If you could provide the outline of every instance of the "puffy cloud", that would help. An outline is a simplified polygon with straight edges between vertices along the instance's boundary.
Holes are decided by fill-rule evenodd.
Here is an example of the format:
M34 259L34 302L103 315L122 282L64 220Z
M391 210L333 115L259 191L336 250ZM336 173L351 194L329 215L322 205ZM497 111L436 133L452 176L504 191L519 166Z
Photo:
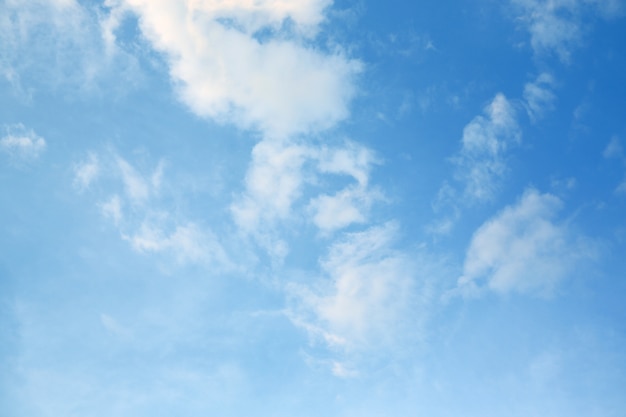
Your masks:
M324 232L328 232L343 228L355 223L362 223L366 222L369 209L374 201L383 198L382 194L377 190L373 190L368 187L370 172L374 164L378 163L378 159L371 150L352 142L347 142L344 147L336 148L323 147L318 154L318 169L320 173L327 174L346 175L351 176L357 184L347 186L333 195L321 194L310 201L309 208L313 213L313 223Z
M256 145L252 153L253 158L246 176L246 190L231 206L231 211L238 226L247 233L255 233L269 230L278 221L288 220L292 215L292 206L302 196L304 185L316 183L320 175L346 175L356 180L356 185L350 185L333 195L323 194L313 198L309 203L309 210L313 212L314 222L321 230L329 231L344 227L354 222L363 222L368 209L374 200L381 197L379 192L368 189L369 176L372 165L378 161L372 151L353 142L346 142L343 146L335 147L307 145L286 141L263 140Z
M392 244L397 232L397 225L390 223L360 232L346 234L345 238L334 243L322 263L324 277L314 286L301 286L295 285L290 288L293 296L294 306L291 317L295 324L307 330L313 337L322 339L332 348L357 350L391 343L400 336L398 332L407 319L409 310L413 305L416 286L416 265L409 255L393 248Z
M465 258L463 274L458 281L458 289L467 296L485 288L500 293L518 292L545 295L549 294L555 286L579 266L579 262L594 255L594 245L587 239L572 232L566 223L559 223L554 220L563 203L559 198L550 194L542 194L532 188L525 192L517 203L508 207L480 227L474 234Z
M164 53L169 63L171 76L178 87L181 99L197 114L225 122L232 122L243 128L254 128L271 137L284 137L328 128L347 116L349 102L355 93L353 78L360 71L361 63L347 58L341 51L327 53L304 44L303 36L314 33L317 26L323 19L323 11L329 4L329 0L309 0L301 2L289 2L281 0L251 1L246 0L226 1L120 0L115 4L138 14L142 32L157 50Z
M355 204L358 197L358 190L352 189L346 189L333 196L325 195L319 196L311 202L312 207L315 212L313 220L317 227L323 230L332 230L344 227L353 223L361 223L365 221L365 217L359 208Z
M497 187L497 180L506 172L505 155L509 148L521 141L521 133L517 123L515 109L503 94L497 94L489 105L484 110L484 116L477 116L464 128L461 151L452 160L457 166L457 179L464 183L464 195L474 201L482 201L491 199Z
M323 194L313 199L310 204L310 208L314 214L313 219L314 224L325 233L346 227L354 223L364 223L367 219L367 213L371 205L375 199L380 198L380 194L375 191L371 191L360 187L347 187L333 195Z
M347 142L344 147L336 148L323 147L319 153L319 171L323 173L342 174L352 176L362 188L368 184L369 174L373 164L377 164L379 161L371 150L361 145L351 142Z
M254 233L259 227L270 226L277 220L287 219L291 213L291 207L295 200L300 197L304 180L302 169L304 163L315 155L311 148L301 145L266 140L257 144L253 150L251 163L246 176L246 192L236 201L231 206L231 211L238 226L247 233Z
M534 121L542 118L545 113L553 108L556 97L551 89L554 84L553 77L547 73L541 73L534 82L528 83L525 85L523 95L528 113L531 119Z
M46 141L32 130L27 128L21 124L7 126L6 129L7 134L0 140L0 150L19 161L26 161L35 159L39 157L46 147Z

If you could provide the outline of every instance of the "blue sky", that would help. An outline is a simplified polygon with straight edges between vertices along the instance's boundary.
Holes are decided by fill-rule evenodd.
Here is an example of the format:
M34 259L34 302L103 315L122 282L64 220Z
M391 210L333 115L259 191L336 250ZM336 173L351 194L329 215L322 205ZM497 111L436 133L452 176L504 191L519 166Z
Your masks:
M626 4L619 0L532 0L435 2L298 0L2 0L0 10L0 414L8 416L360 416L623 416L626 412L626 257Z

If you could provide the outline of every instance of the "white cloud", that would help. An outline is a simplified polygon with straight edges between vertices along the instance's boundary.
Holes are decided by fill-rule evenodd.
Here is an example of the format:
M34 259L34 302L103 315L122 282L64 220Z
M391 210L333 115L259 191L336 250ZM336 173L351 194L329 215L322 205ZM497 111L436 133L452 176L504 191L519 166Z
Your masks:
M77 164L74 169L74 185L80 190L84 190L89 188L93 181L97 178L100 173L100 164L97 155L92 152L88 154L87 159Z
M248 232L252 232L264 224L270 226L276 219L285 219L290 215L293 202L300 196L303 183L302 167L306 160L314 156L311 149L302 145L265 140L257 144L253 150L251 163L246 176L246 193L230 207L234 218L239 227Z
M112 219L115 225L119 226L123 218L122 207L122 201L118 195L114 195L106 202L101 205L102 214L106 217Z
M347 142L343 147L335 148L323 147L319 153L319 171L323 173L343 174L352 176L358 183L362 187L367 186L370 172L373 165L379 163L378 159L371 150L361 145L351 142Z
M357 183L346 187L333 195L322 194L312 199L308 205L313 214L313 223L324 232L328 232L343 228L354 223L363 223L367 221L367 215L373 201L383 199L382 192L368 188L371 167L379 161L370 149L352 142L347 142L344 146L335 148L323 147L318 154L318 169L320 173L326 174L347 175L352 177Z
M313 222L323 231L327 232L341 228L353 223L365 222L369 208L374 201L383 198L379 192L368 188L370 169L377 160L372 151L353 142L347 142L337 147L305 145L286 141L264 140L256 145L252 154L253 158L246 176L246 190L231 206L231 211L237 225L246 233L256 234L257 238L273 229L278 222L290 220L293 216L293 205L301 198L305 184L317 184L321 175L345 175L351 177L356 181L356 185L349 185L333 195L324 194L311 198L308 205L309 212L313 214ZM269 240L266 235L261 240ZM280 246L286 248L284 242Z
M198 263L205 264L226 269L231 267L229 258L215 236L208 231L200 229L197 225L190 223L183 226L178 226L172 231L168 233L161 224L145 221L136 233L130 236L122 235L125 239L129 241L135 250L146 253L172 253L178 262L182 264L191 263Z
M0 3L0 73L4 73L18 91L25 90L21 83L28 83L25 89L31 93L34 86L44 84L46 88L68 87L91 88L105 74L114 72L118 84L121 79L132 79L136 60L113 46L106 46L105 32L101 30L99 17L105 15L99 6L87 6L75 0L7 0Z
M46 141L32 130L27 128L21 124L6 126L6 135L0 141L0 150L19 161L24 161L33 160L39 157L46 147Z
M162 176L162 165L160 164L150 178L156 178L156 181L145 178L138 173L133 166L121 157L117 157L116 160L118 169L124 185L127 197L134 203L143 203L149 198L150 194L156 190L152 185L160 185L160 179Z
M594 249L589 240L577 235L571 231L566 223L559 223L554 220L563 203L559 198L550 194L541 194L532 188L525 192L517 203L508 207L480 227L474 234L465 258L463 274L458 281L458 290L467 295L471 295L483 289L487 289L500 293L518 292L548 295L556 286L579 266L579 262L594 255Z
M327 256L321 264L325 277L311 286L291 286L290 289L295 302L291 317L295 324L307 330L312 337L321 339L332 348L357 350L392 344L400 335L398 331L405 324L414 299L416 284L416 263L408 254L393 249L392 245L397 233L397 226L391 222L382 226L372 227L362 232L346 234L346 238L332 245ZM412 317L414 326L419 322L419 317Z
M331 3L327 0L309 0L301 2L289 2L280 0L254 1L241 0L229 1L180 2L173 0L122 0L117 3L138 15L142 32L157 50L164 53L169 63L171 76L178 87L181 99L197 114L220 121L234 123L240 127L258 129L267 136L283 138L294 134L310 132L328 128L347 116L349 100L356 94L352 79L360 71L361 63L346 58L341 51L325 52L306 45L301 36L314 33L318 24L323 20L323 10ZM282 29L288 17L292 23L293 31ZM256 35L263 29L271 29L263 33L263 39Z
M534 82L525 84L523 95L526 104L527 112L532 120L535 121L543 117L546 112L553 109L556 97L552 91L554 80L550 74L546 73L541 73Z
M324 232L328 232L343 228L354 223L363 223L367 221L367 213L371 205L375 199L380 198L380 194L358 187L347 187L333 195L323 194L311 200L309 208L314 212L313 219L314 224Z
M457 166L457 179L464 183L464 195L474 201L482 201L491 199L498 186L498 180L506 173L505 155L511 146L517 144L521 141L521 133L517 123L515 110L511 104L504 95L498 93L484 111L485 115L476 117L463 129L462 148L458 155L452 159Z
M512 4L519 12L518 19L523 24L530 34L531 46L536 54L556 54L564 62L569 62L572 51L581 43L584 32L585 18L596 15L609 18L622 14L623 7L619 0L512 0Z
M212 231L187 218L162 199L161 188L167 183L164 160L159 161L153 170L141 172L131 163L114 152L99 154L91 151L84 161L75 165L75 175L74 182L79 190L85 190L93 183L97 181L102 185L97 189L108 188L109 197L99 204L102 216L112 221L123 239L128 242L136 252L148 254L158 254L160 259L180 264L199 264L225 270L233 268L229 256ZM171 196L164 195L166 201Z

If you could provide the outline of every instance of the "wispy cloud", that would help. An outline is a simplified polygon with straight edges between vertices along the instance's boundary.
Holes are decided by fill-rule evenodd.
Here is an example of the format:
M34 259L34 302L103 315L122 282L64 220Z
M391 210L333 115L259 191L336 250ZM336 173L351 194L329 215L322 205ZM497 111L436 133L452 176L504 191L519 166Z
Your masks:
M524 87L523 97L525 101L526 108L531 120L536 121L542 118L546 113L554 108L554 104L556 97L552 90L554 86L554 78L548 73L542 73L537 77L535 81L526 84Z
M417 281L417 263L409 254L393 248L398 226L392 222L380 226L373 226L361 232L349 233L332 245L327 256L322 262L323 279L306 286L294 285L289 287L294 301L291 317L295 324L307 330L314 339L320 339L332 349L350 351L393 346L401 337L401 329L410 318L414 326L420 321L411 315L427 295L422 282Z
M118 171L123 182L126 194L130 201L138 204L146 201L149 197L153 189L151 182L146 178L140 175L127 161L120 157L116 157Z
M142 172L130 162L113 151L103 153L89 152L83 161L75 165L74 183L79 191L86 191L92 183L99 182L107 183L108 187L99 187L98 194L104 193L106 197L95 197L101 201L98 205L104 218L109 219L119 231L121 238L128 242L135 251L145 254L160 255L161 259L173 261L177 264L201 264L221 270L228 270L234 267L226 251L211 230L202 226L199 222L191 220L180 214L175 214L173 208L161 198L161 188L166 181L164 160L159 161L154 169Z
M77 163L74 168L74 186L80 190L88 189L94 180L96 180L100 172L100 163L97 155L93 153L89 153L84 161Z
M581 43L586 29L585 25L590 17L599 15L608 19L623 14L623 4L618 0L512 0L511 2L518 14L518 20L529 33L531 45L536 55L556 54L560 60L566 63L570 61L571 54Z
M484 114L473 119L463 130L462 147L458 154L451 159L457 167L456 179L460 181L464 187L463 193L465 197L477 202L490 200L493 196L498 187L498 180L507 172L506 155L508 150L521 141L521 132L518 125L516 112L513 106L503 94L497 94L491 102L484 108Z
M107 218L111 218L116 226L119 226L121 221L123 217L123 213L122 200L118 195L114 195L101 205L102 214Z
M101 29L99 18L105 16L103 11L74 0L33 0L29 2L11 0L0 3L0 74L4 74L9 82L14 84L15 90L26 95L25 99L30 100L33 87L46 88L71 87L75 89L92 89L104 75L114 72L117 80L124 79L130 81L136 76L136 59L125 53L120 48L105 45L104 33ZM27 81L31 85L25 93L20 84Z
M616 158L620 159L624 158L624 150L620 140L617 136L613 136L607 145L603 153L604 158Z
M176 226L174 230L167 232L161 224L144 222L133 235L123 235L123 238L130 242L135 250L146 253L172 253L177 261L181 264L196 263L208 265L226 270L233 267L228 256L215 235L206 230L202 230L196 225L192 223Z
M458 281L458 290L465 295L473 295L487 289L500 293L516 292L543 295L549 295L561 281L571 274L579 266L581 261L595 256L595 245L587 238L576 234L566 222L557 222L557 215L563 204L559 198L548 193L542 194L534 189L528 189L515 204L507 207L490 220L484 223L474 234L466 255L462 275Z
M6 135L0 139L0 151L7 154L17 162L25 162L35 160L43 153L46 148L46 141L35 133L32 129L27 128L21 124L5 126Z
M603 152L603 156L608 159L620 159L625 167L626 165L626 155L624 154L624 150L620 140L617 136L613 136ZM620 194L626 194L626 173L624 178L620 184L615 188L615 193Z

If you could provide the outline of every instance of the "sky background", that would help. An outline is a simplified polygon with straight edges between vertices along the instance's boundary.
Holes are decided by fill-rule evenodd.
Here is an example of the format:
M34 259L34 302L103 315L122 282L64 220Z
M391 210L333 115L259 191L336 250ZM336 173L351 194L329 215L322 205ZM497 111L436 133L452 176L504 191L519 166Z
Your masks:
M417 416L579 416L626 416L626 4L620 0L397 1L334 0L0 0L0 414L8 417L189 416L332 417Z

